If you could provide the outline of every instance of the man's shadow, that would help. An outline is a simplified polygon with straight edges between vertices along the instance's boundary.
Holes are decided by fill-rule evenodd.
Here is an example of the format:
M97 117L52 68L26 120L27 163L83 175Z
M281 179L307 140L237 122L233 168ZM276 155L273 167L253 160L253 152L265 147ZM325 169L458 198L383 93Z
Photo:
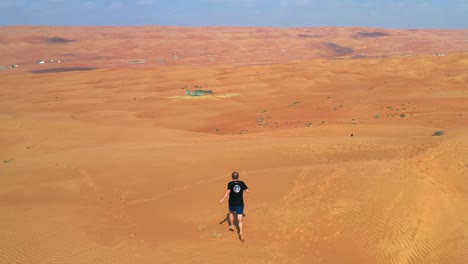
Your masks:
M225 218L221 221L220 220L219 224L222 224L226 222L228 223L228 227L232 225L234 225L236 229L238 236L240 232L240 228L239 227L237 213L234 213L234 221L232 224L229 218L229 213L227 213ZM243 214L243 218L244 217L247 215ZM234 231L233 229L232 231Z

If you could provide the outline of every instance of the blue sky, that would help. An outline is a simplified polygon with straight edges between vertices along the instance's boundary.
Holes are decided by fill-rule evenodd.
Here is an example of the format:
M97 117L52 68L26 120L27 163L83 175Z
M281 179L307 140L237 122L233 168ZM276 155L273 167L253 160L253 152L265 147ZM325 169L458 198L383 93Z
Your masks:
M130 1L118 0L0 0L0 25L169 25L192 26L261 26L294 27L341 26L362 26L396 28L468 28L468 0L411 0L331 0L327 1L315 0L138 0Z

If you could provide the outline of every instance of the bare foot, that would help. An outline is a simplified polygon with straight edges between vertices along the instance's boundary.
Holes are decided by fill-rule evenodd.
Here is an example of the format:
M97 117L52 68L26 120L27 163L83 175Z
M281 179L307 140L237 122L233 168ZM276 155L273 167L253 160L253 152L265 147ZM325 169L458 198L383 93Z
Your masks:
M245 240L243 233L239 233L239 238L243 243Z
M232 233L234 230L234 229L233 225L231 225L230 224L229 229Z

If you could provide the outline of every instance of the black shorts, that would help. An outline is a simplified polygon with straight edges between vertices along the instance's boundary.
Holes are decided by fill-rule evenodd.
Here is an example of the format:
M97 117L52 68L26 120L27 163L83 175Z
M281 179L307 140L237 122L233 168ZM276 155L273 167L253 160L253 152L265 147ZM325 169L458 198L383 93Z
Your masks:
M239 205L241 206L229 206L229 211L231 212L235 212L239 215L243 215L244 209L244 205Z

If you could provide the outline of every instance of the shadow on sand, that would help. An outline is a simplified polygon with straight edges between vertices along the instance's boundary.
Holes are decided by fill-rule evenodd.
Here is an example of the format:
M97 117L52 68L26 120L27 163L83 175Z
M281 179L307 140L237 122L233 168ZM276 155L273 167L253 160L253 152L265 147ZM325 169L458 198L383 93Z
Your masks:
M30 71L31 73L36 74L55 73L65 72L82 71L88 71L95 70L98 68L86 67L70 67L68 68L57 68L43 69Z
M234 221L232 224L229 218L229 213L227 213L225 217L222 221L219 222L219 224L223 224L223 223L227 222L228 226L234 225L236 232L240 240L240 230L238 220L237 214L235 212L234 215ZM243 217L245 217L246 216L244 212ZM231 230L232 232L235 230Z

